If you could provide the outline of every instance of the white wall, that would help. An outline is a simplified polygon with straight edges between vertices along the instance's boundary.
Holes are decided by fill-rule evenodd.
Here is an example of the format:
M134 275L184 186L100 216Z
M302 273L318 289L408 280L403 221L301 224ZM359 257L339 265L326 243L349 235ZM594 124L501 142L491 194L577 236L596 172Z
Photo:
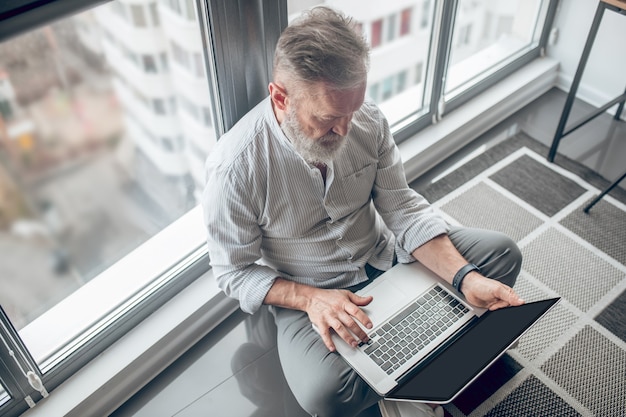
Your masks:
M606 9L598 32L577 93L577 97L595 106L603 105L623 92L626 87L626 46L623 41L626 37L626 15L622 15ZM554 24L558 31L558 38L556 44L547 47L547 55L556 59L560 62L560 71L557 83L559 88L568 91L576 71L599 0L561 0Z

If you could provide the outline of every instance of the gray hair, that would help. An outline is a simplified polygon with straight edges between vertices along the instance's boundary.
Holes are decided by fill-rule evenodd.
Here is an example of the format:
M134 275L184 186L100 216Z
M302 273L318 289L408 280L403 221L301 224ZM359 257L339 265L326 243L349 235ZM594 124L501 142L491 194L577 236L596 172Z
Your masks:
M307 11L284 30L278 41L274 58L274 76L279 75L289 77L294 81L307 83L324 82L331 84L334 88L341 89L353 88L366 80L369 63L369 47L362 35L358 33L352 19L328 7L320 6Z

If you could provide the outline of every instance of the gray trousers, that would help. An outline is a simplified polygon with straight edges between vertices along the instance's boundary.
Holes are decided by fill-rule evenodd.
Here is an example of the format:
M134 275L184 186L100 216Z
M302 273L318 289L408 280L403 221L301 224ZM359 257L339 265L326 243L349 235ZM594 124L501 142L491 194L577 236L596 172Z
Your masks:
M285 377L295 397L302 408L313 416L325 417L380 416L377 405L381 397L366 384L343 360L339 354L328 351L321 338L313 329L306 313L300 311L281 308L272 308L277 328L277 348ZM485 276L498 280L512 287L521 268L521 253L514 241L500 233L486 230L455 227L449 233L450 239L465 259L477 265Z

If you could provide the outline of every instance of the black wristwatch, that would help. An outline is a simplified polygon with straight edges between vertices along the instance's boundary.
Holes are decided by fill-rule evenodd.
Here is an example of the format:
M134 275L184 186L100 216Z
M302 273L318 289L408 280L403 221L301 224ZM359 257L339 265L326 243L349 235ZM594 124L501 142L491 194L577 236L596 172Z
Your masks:
M468 263L460 269L455 275L453 279L452 285L458 292L462 294L460 288L463 280L468 273L472 271L478 271L480 274L480 269L475 265L471 263Z

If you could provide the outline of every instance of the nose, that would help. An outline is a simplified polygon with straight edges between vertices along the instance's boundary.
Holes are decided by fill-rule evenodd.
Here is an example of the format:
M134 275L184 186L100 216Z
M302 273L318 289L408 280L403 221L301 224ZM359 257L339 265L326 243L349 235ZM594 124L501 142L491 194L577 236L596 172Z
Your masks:
M346 136L350 130L351 126L352 115L348 115L338 119L337 120L332 129L333 132L341 136Z

